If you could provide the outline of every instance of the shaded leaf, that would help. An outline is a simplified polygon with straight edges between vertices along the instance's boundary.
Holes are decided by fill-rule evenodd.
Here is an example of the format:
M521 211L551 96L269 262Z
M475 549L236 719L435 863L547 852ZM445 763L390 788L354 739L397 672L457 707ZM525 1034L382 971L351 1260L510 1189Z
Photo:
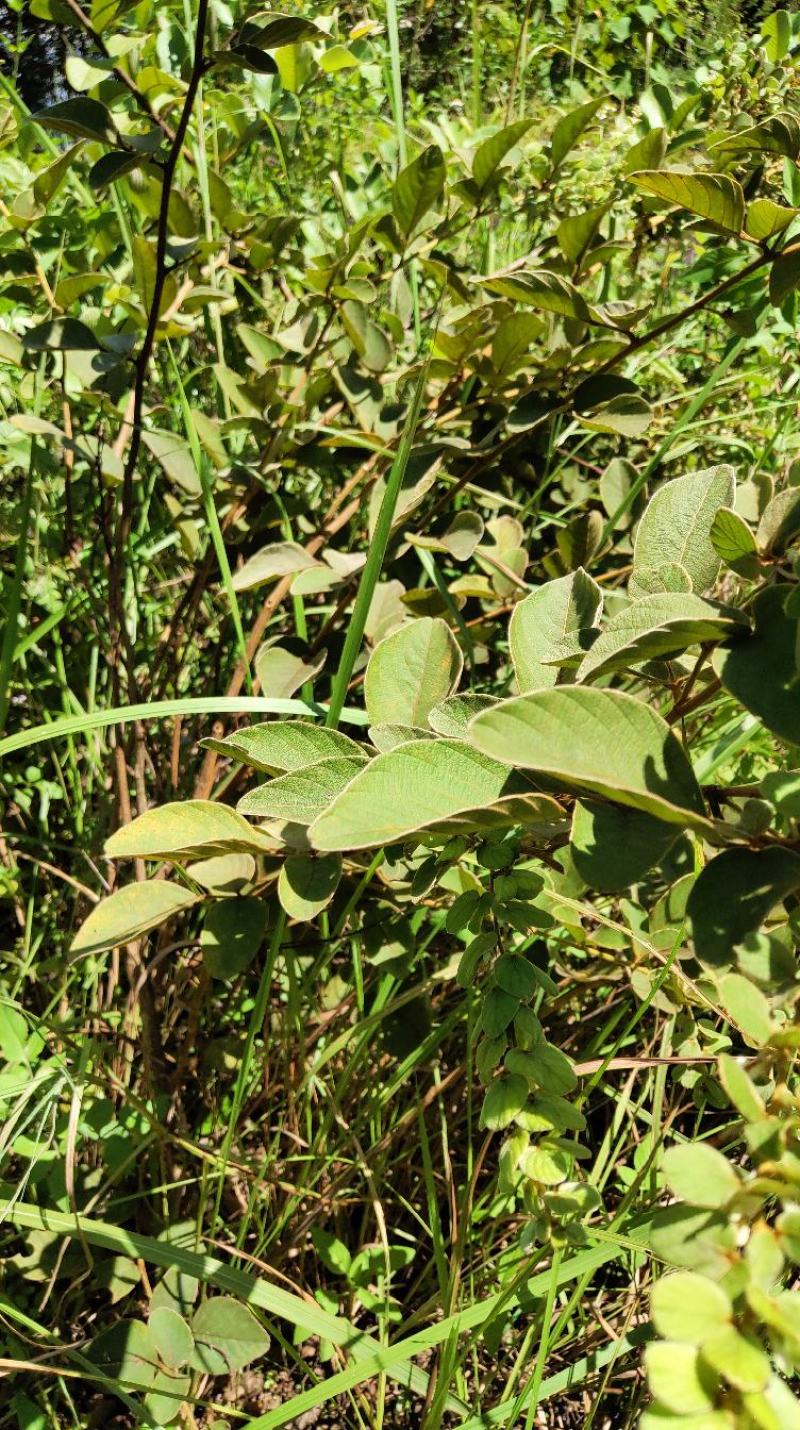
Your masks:
M574 808L570 844L574 866L579 874L591 888L609 892L626 889L637 882L663 858L677 836L675 828L640 810L599 803L595 801L577 801Z
M789 850L775 847L762 850L740 848L725 850L705 865L691 891L687 906L697 955L705 962L717 965L730 963L735 948L751 933L758 929L778 902L800 885L800 856ZM736 898L731 898L731 889L736 889Z
M109 110L104 104L95 99L81 96L62 101L33 113L31 117L34 121L55 132L110 144L119 143L119 135Z
M77 319L66 317L45 322L25 332L22 337L22 344L25 350L33 352L60 351L97 351L100 347L99 341L89 327Z
M222 980L232 980L249 966L262 944L266 925L266 905L257 898L248 895L216 901L207 912L201 935L200 944L205 966L210 976Z
M601 96L578 106L560 119L555 127L550 144L550 156L551 164L554 169L559 166L589 125L599 109L606 100L606 96Z
M280 871L278 882L278 895L281 905L290 918L302 921L312 920L329 904L335 893L341 878L342 866L341 859L337 854L315 857L288 856Z
M484 190L495 175L503 160L518 143L532 125L533 119L521 119L502 128L478 145L473 155L471 168L472 178L480 191Z
M776 585L759 592L749 607L755 623L755 631L728 647L720 647L713 655L713 665L725 688L747 709L756 714L770 730L791 743L800 744L800 677L797 664L798 638L798 620L786 615L785 604L793 588L787 585Z

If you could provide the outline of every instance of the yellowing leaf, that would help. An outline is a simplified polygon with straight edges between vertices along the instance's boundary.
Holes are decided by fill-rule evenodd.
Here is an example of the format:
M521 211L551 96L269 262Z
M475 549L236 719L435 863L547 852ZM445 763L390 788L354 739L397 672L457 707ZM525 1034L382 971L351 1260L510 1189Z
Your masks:
M177 913L199 902L201 896L186 888L161 880L147 880L130 884L115 891L99 903L84 922L72 942L71 951L73 956L100 952L131 941L163 923Z

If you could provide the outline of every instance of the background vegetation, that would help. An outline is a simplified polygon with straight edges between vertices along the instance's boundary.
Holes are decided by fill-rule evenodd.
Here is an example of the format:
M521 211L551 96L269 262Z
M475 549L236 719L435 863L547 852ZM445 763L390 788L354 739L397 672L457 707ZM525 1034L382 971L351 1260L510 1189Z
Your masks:
M351 1427L624 1426L790 1430L800 1419L791 1385L800 1356L796 951L800 878L797 323L800 276L800 14L769 5L446 1L249 12L239 1L17 0L0 17L0 793L0 1424L25 1430L99 1423Z

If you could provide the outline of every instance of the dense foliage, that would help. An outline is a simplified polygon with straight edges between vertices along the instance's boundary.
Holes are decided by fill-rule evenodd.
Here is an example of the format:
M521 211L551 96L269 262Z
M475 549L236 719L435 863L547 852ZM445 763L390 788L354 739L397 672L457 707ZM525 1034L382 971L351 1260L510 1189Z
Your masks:
M2 1426L231 1423L390 1427L585 1425L783 1430L799 1425L800 1105L796 1061L800 878L800 451L796 434L800 271L800 15L720 7L712 35L702 8L669 4L427 6L252 11L221 1L36 0L2 31L9 72L0 78L0 557L3 573L0 685L2 972L0 987L0 1322ZM36 80L43 103L31 113L20 81L33 43L64 67Z

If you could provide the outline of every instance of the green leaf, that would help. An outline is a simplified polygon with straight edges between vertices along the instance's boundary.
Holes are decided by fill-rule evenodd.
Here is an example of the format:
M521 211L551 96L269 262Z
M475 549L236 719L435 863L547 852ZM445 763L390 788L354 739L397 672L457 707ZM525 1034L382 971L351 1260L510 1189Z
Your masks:
M64 351L98 351L100 344L91 329L77 319L66 317L42 323L22 334L22 343L25 350L31 352Z
M800 886L800 856L788 849L774 847L760 850L740 848L725 850L705 865L691 891L687 906L696 951L699 958L712 966L731 963L734 949L751 933L759 928L776 904ZM736 899L731 898L731 889L736 889Z
M269 1338L256 1319L245 1305L231 1297L219 1296L209 1298L198 1308L192 1319L191 1328L195 1341L195 1349L192 1362L194 1368L212 1375L228 1374L232 1370L240 1369L262 1356L269 1347Z
M573 666L578 664L594 635L603 600L601 588L580 568L570 575L551 581L533 592L515 606L509 626L509 643L517 684L521 692L555 685L559 674L558 662Z
M765 996L750 980L739 973L731 972L718 979L719 999L726 1013L748 1043L755 1048L761 1048L768 1042L774 1030L769 1005Z
M537 1144L528 1148L521 1156L519 1164L520 1168L525 1175L533 1180L546 1186L556 1186L571 1178L573 1171L574 1155L560 1143L544 1139Z
M273 774L297 770L322 759L340 755L365 761L368 755L361 746L347 736L333 729L298 720L294 721L269 721L238 730L222 740L204 740L203 745L258 770Z
M483 998L480 1010L480 1019L482 1029L490 1040L498 1040L512 1022L520 1007L519 999L496 986L491 986ZM497 1058L492 1058L492 1065L495 1065L502 1053L502 1044L497 1053ZM514 1072L513 1068L508 1068L508 1072Z
M765 1114L765 1105L760 1095L745 1069L737 1059L729 1054L724 1053L720 1056L718 1068L721 1082L728 1097L746 1121L759 1121Z
M722 640L739 630L748 630L746 618L737 611L719 606L692 594L665 592L640 598L611 618L579 665L575 679L581 682L649 661L673 656L696 644Z
M576 801L573 817L570 844L574 866L579 874L591 888L607 892L624 890L635 884L664 857L677 836L675 828L640 810L590 801Z
M482 518L476 513L465 511L457 514L445 532L440 536L436 537L420 533L405 533L406 538L414 547L447 553L459 561L467 561L484 535L484 524Z
M74 97L32 113L32 119L44 127L55 132L110 144L119 143L119 135L110 112L106 106L98 100L86 97Z
M326 1268L336 1275L347 1276L351 1267L352 1257L346 1245L327 1229L315 1224L311 1229L311 1236L315 1251Z
M677 589L673 584L655 588L648 583L645 573L657 571L668 564L681 568L688 574L693 591L702 595L717 579L720 561L711 539L711 528L720 506L731 506L734 494L734 472L730 466L718 466L670 480L656 492L644 512L636 534L630 592L637 597L655 589Z
M767 728L789 743L800 744L800 706L797 663L799 621L786 615L785 604L794 588L788 585L774 585L758 593L750 607L755 626L754 632L728 647L721 647L713 655L713 665L726 690L746 708L759 717Z
M564 256L573 266L581 260L593 239L608 208L608 204L602 204L568 217L562 220L556 231L557 240Z
M475 715L497 703L494 697L477 694L452 695L433 707L428 713L428 724L437 734L463 740L469 722Z
M607 97L601 96L578 106L560 119L555 127L550 144L550 159L552 168L556 170L587 128Z
M90 187L95 190L99 190L127 175L142 165L142 156L125 150L114 149L101 157L92 167L89 172L88 179Z
M786 252L778 255L771 265L769 275L769 295L771 303L777 307L800 285L800 251L793 247L789 247Z
M761 35L763 39L768 60L774 64L780 62L787 54L792 42L792 19L790 13L784 9L778 9L765 18L761 27Z
M504 1074L494 1079L490 1084L485 1095L480 1117L480 1127L496 1131L502 1130L511 1124L516 1116L524 1107L528 1097L528 1084L524 1077L512 1074Z
M577 1084L577 1078L569 1058L558 1048L542 1040L529 1050L514 1048L509 1051L505 1061L506 1069L527 1079L531 1083L549 1093L561 1095L573 1091Z
M730 1324L732 1313L731 1301L723 1289L705 1276L689 1271L679 1272L661 1277L655 1284L651 1294L651 1315L658 1333L665 1338L699 1346Z
M263 693L268 696L289 698L307 682L312 681L324 667L326 656L324 649L318 656L312 658L307 655L305 646L288 638L283 643L279 637L276 641L265 642L257 651L254 661L255 670Z
M714 1209L726 1207L742 1186L739 1176L723 1154L707 1143L695 1142L673 1146L664 1154L662 1166L665 1179L674 1196L696 1207ZM669 1330L662 1334L673 1334Z
M105 843L105 853L112 858L141 858L183 860L233 852L269 849L273 846L255 831L241 815L224 805L209 800L192 800L183 802L171 802L150 810L119 829Z
M364 767L362 761L340 754L279 776L247 793L238 802L237 809L240 813L254 817L274 819L304 825L311 824Z
M371 742L379 752L385 753L413 740L430 740L430 729L397 724L382 724L368 726L368 734Z
M507 155L527 132L533 123L533 119L521 119L502 128L478 145L473 155L471 171L473 180L482 194L495 176L500 165Z
M401 171L395 182L392 193L392 209L400 231L407 238L411 236L424 216L438 203L444 187L446 168L444 158L438 146L431 145Z
M364 767L312 825L308 836L313 848L329 851L379 847L414 834L455 815L492 805L509 788L510 772L505 766L485 757L461 742L445 739L412 740L378 756Z
M800 532L800 488L790 487L780 491L773 496L767 505L761 517L756 535L756 540L759 548L766 555L782 553Z
M360 62L357 56L346 45L336 44L325 50L320 61L320 67L324 74L333 74L349 69L358 67Z
M72 956L101 952L131 941L162 924L179 912L199 902L200 896L185 888L163 881L148 880L134 883L117 890L98 904L82 925L72 942L70 951Z
M512 698L477 716L469 726L470 739L481 751L559 781L565 788L583 790L646 812L673 824L702 826L705 822L702 796L684 750L670 729L657 713L630 695L587 687L561 687Z
M576 287L561 275L544 270L518 270L513 273L484 279L484 286L491 292L518 302L527 303L538 309L585 322L593 321L588 304Z
M736 180L726 174L713 174L678 169L641 171L630 174L630 181L643 192L666 201L712 222L726 231L739 234L744 226L745 202L742 187Z
M349 298L341 305L340 314L344 329L362 363L370 372L381 373L385 371L393 356L392 344L384 331L370 318L365 304Z
M168 1425L178 1419L191 1389L191 1377L189 1373L178 1373L160 1368L157 1372L152 1386L144 1397L145 1406L148 1414L157 1425Z
M300 855L287 857L280 871L278 882L278 896L282 907L290 918L300 921L311 921L329 904L335 893L341 878L342 866L340 855L334 854L313 858Z
M531 997L538 986L536 972L529 960L520 954L508 953L501 956L493 970L493 975L499 987L516 997L523 1000Z
M34 179L33 188L34 197L37 203L46 207L54 197L83 148L83 141L79 140L76 144L60 153L56 159L43 170L39 171Z
M726 158L734 155L748 153L765 153L779 155L794 159L800 154L800 122L792 113L780 112L755 125L747 126L717 140L709 146L709 152L722 155ZM759 200L755 202L770 202Z
M158 1369L158 1360L155 1343L148 1327L140 1321L124 1320L97 1335L86 1351L87 1359L106 1376L120 1382L125 1390L145 1390L154 1384Z
M149 1313L148 1324L159 1358L165 1365L174 1369L178 1369L190 1360L194 1343L191 1331L187 1323L177 1311L169 1307L157 1307Z
M365 675L364 690L367 713L372 724L395 723L424 726L433 707L449 696L457 686L464 666L461 651L446 622L437 618L423 617L398 628L377 644L370 658Z
M194 497L202 495L202 485L195 461L189 443L169 430L149 429L142 429L142 442L159 463L165 473L181 490Z
M701 1360L697 1347L681 1342L653 1342L645 1347L645 1362L650 1390L660 1405L680 1416L699 1413L712 1409L718 1382L713 1370Z
M503 317L496 327L492 340L491 359L494 370L493 381L500 386L514 377L529 356L532 343L541 338L544 326L543 320L534 314L523 312L516 312Z
M716 553L724 563L737 573L747 577L753 577L758 571L757 548L755 538L748 525L738 513L730 507L721 506L715 515L709 532L711 544Z
M651 129L628 150L624 160L622 173L627 176L636 171L659 169L665 157L668 141L667 131L662 125Z
M703 1360L723 1377L728 1383L745 1392L757 1392L765 1389L770 1378L771 1368L769 1359L762 1347L753 1340L740 1334L733 1326L727 1326L703 1342L701 1350Z
M756 199L748 205L746 219L746 232L757 241L762 242L783 232L799 213L800 209L780 205L768 199Z
M318 565L319 563L298 544L290 541L269 544L247 560L233 575L233 587L235 591L246 591L261 585Z
M259 44L265 49L276 49L324 37L325 33L313 20L301 16L265 10L257 12L249 17L243 28L247 41L251 42L257 36Z
M206 970L214 979L231 980L248 968L262 944L266 925L266 906L260 899L250 896L240 896L216 901L207 912L201 935L200 944Z

